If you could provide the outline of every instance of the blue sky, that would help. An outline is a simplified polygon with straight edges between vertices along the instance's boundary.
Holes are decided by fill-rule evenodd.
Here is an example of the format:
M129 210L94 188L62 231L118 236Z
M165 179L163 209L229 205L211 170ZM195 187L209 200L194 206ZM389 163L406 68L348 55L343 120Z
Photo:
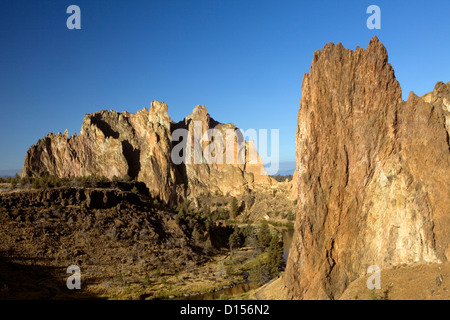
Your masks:
M244 0L172 1L122 1L70 0L39 1L1 0L0 5L0 170L21 168L27 149L49 132L79 132L84 114L106 109L134 112L150 105L152 99L168 103L171 120L179 121L189 114L196 105L204 104L212 117L221 122L231 122L243 129L280 129L280 162L295 161L295 134L303 74L309 70L314 51L322 48L326 42L342 43L347 48L366 47L372 36L377 35L387 48L390 62L402 87L405 100L411 90L421 95L432 90L437 81L450 82L449 1L330 1L254 1ZM68 30L66 7L76 3L81 9L81 30ZM368 30L366 8L373 3L381 8L381 30Z

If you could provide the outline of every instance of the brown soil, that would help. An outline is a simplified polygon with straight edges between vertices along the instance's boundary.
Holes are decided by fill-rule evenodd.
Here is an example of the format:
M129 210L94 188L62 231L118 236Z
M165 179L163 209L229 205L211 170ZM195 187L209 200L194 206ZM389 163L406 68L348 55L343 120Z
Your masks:
M173 211L152 199L142 199L129 191L67 188L56 188L49 190L32 190L19 192L8 192L0 194L0 293L0 299L25 299L44 298L65 299L100 298L137 299L143 294L154 296L163 291L163 287L171 285L166 279L183 271L191 271L199 265L205 264L209 259L207 255L192 244L175 221ZM67 290L66 281L69 276L66 272L69 265L77 265L81 270L82 290ZM75 198L84 195L85 199L77 202Z
M385 269L381 270L381 289L368 290L366 282L370 274L360 278L351 283L340 298L342 300L450 300L450 262L442 264L420 264L396 267L391 269Z
M255 290L250 294L249 299L256 300L286 300L287 295L285 286L280 276L280 278L275 279Z
M0 295L0 299L162 299L209 292L243 281L243 271L250 269L255 255L252 248L242 248L230 254L229 249L213 244L208 250L198 246L177 222L175 218L177 210L162 204L156 200L130 192L131 186L124 184L122 189L106 188L87 188L67 187L44 189L19 189L0 192ZM69 265L77 265L81 270L81 290L68 290L65 281L71 275L66 272ZM224 221L213 227L214 234L226 236L229 231Z
M404 266L398 266L391 269L385 269L381 270L381 289L374 289L372 290L367 288L367 280L370 274L353 281L338 300L450 300L450 262L442 264L420 264ZM250 299L263 300L283 300L287 299L286 289L281 278L278 278L255 290L249 296Z

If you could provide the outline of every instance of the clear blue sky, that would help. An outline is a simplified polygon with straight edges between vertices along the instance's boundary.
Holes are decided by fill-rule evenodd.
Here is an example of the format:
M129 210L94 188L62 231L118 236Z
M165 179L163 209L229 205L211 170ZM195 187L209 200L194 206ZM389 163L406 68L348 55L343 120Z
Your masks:
M411 90L420 95L431 91L437 81L450 81L450 18L450 1L330 1L250 1L246 0L124 1L70 0L39 1L1 0L0 5L0 151L0 170L21 168L27 149L49 132L62 132L67 128L71 134L80 130L84 114L106 109L134 112L150 105L151 100L165 101L169 107L169 114L174 121L181 121L197 104L204 104L213 118L222 122L232 122L242 129L280 129L280 161L295 160L294 143L303 74L309 70L314 51L322 48L326 42L342 42L345 47L353 49L358 45L365 48L375 33L387 47L390 61L402 86L404 99ZM376 3L381 9L381 30L370 30L366 27L367 7ZM81 7L81 30L68 30L66 8L73 3Z

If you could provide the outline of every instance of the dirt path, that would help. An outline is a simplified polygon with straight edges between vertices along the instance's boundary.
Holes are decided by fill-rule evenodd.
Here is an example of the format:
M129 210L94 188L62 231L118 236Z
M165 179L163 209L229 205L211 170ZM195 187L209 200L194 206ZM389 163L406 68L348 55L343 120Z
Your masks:
M285 292L284 289L284 285L281 278L277 278L272 280L266 284L255 290L249 297L249 299L260 300L282 300L286 298Z

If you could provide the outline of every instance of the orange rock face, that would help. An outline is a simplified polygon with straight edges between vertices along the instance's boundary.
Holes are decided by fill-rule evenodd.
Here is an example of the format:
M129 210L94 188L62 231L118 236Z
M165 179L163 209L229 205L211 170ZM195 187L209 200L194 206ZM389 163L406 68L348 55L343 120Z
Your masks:
M193 121L200 121L204 132L212 128L224 133L228 129L237 130L233 124L221 124L211 119L204 106L198 106L190 116L178 123L174 123L170 120L166 103L153 101L149 111L145 108L135 113L108 111L104 110L96 113L86 115L79 135L68 136L67 131L62 135L49 134L28 150L20 176L36 176L51 175L61 177L73 177L95 175L109 178L129 176L145 183L153 197L158 197L166 203L176 203L187 197L193 197L201 193L214 192L228 193L236 195L261 185L270 185L271 179L265 172L264 167L258 155L256 163L250 165L248 155L242 163L176 164L172 161L171 154L176 142L172 141L172 131L178 128L184 128L193 133ZM253 145L244 142L246 153ZM206 147L210 142L204 142L202 147Z
M233 196L241 194L246 191L255 189L259 186L268 186L272 183L272 179L268 175L252 141L246 142L242 139L242 144L239 144L237 138L239 134L236 127L232 124L223 124L218 122L211 118L204 106L197 106L190 115L181 122L175 125L178 128L184 128L190 133L191 145L187 147L187 151L189 160L182 168L185 172L185 177L190 195L195 196L204 192L228 194ZM202 146L205 153L196 159L195 148L196 143ZM207 131L214 130L217 135L213 138L207 138ZM195 135L195 125L203 136ZM215 144L210 153L206 150L207 145L212 146ZM211 153L212 157L208 161L207 154Z
M356 48L355 52L340 45L327 44L319 51L315 52L310 72L304 76L296 139L297 168L294 181L298 199L298 210L293 245L290 252L284 279L291 299L333 299L339 297L351 281L365 274L369 264L383 268L403 263L422 262L440 262L450 259L450 150L442 92L432 97L435 104L427 102L411 93L407 102L402 101L401 88L389 63L386 49L375 36L366 49Z

